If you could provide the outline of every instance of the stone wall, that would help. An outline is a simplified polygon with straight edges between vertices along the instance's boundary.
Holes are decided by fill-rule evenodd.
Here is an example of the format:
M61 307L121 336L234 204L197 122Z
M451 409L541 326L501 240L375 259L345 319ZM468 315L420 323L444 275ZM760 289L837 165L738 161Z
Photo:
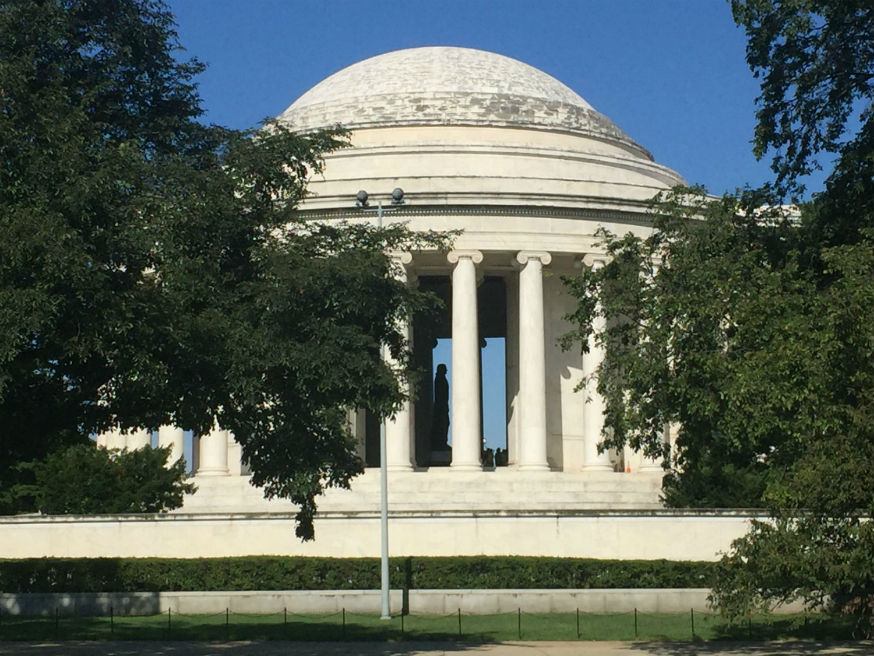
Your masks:
M380 590L328 590L320 591L173 592L80 594L0 594L0 610L3 614L29 616L72 615L150 615L162 613L181 614L253 613L287 613L310 614L338 613L344 610L351 613L378 613L380 609ZM414 615L445 615L459 611L463 614L494 614L521 611L527 613L621 613L629 612L660 613L713 612L707 602L708 588L686 589L594 589L572 590L530 589L487 590L391 590L390 606L393 613L404 611ZM791 604L774 609L779 613L803 611L801 604Z
M493 511L397 512L389 514L390 554L396 556L506 555L630 559L715 560L729 548L731 541L747 532L750 516L741 512L692 512L656 510L652 511L588 511L508 513ZM380 552L379 516L376 507L373 512L320 513L315 523L316 540L302 543L294 534L293 513L189 514L110 516L17 516L0 519L0 552L5 558L54 557L170 557L183 558L261 555L287 555L341 557L377 557Z

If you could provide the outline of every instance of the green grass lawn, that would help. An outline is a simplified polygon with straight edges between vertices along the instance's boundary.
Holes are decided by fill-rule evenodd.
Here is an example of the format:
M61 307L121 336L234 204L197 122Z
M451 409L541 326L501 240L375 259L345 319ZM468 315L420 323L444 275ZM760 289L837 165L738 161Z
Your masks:
M39 641L49 639L72 640L271 640L458 640L476 642L495 642L521 639L531 641L554 640L769 640L783 638L833 639L848 640L853 638L854 618L813 615L755 617L751 621L729 626L716 614L694 613L694 635L691 614L637 614L631 613L609 614L531 614L522 612L494 615L451 615L439 616L410 615L381 621L376 615L341 613L326 615L271 614L267 615L225 613L210 615L160 615L128 617L18 617L5 615L0 618L0 640Z

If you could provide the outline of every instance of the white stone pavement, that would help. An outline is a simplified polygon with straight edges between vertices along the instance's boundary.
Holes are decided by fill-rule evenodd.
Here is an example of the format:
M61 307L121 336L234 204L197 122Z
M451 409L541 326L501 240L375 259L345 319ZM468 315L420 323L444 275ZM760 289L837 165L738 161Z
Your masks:
M825 643L813 641L798 641L746 643L740 642L678 643L672 642L515 642L484 644L472 644L448 642L286 642L282 641L213 643L173 641L169 642L68 642L48 643L0 642L0 655L77 656L223 656L232 654L236 656L342 656L351 655L374 656L450 656L455 654L513 656L708 656L717 654L729 656L804 656L818 654L833 656L867 656L874 652L874 644L869 641L849 643Z

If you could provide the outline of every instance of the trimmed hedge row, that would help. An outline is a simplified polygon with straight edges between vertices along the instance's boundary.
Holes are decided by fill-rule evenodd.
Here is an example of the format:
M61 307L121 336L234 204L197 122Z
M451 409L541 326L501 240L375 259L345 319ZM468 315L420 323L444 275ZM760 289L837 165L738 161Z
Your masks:
M346 558L260 557L183 559L146 558L40 559L0 560L0 591L8 593L287 590L379 589L379 558ZM416 589L599 588L708 588L717 564L708 562L654 560L648 561L518 557L455 557L435 558L414 557L390 559L391 587Z

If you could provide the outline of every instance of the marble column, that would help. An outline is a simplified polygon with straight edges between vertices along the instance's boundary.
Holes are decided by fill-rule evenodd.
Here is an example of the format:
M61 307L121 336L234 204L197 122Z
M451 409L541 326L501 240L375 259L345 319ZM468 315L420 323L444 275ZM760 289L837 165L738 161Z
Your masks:
M199 437L199 462L196 475L201 476L224 476L229 475L228 460L228 431L216 427L207 434Z
M474 250L455 250L448 253L448 261L455 265L452 275L452 340L451 411L452 453L451 468L455 470L481 470L482 437L479 432L481 424L479 354L479 337L477 307L477 285L476 264L482 263L482 252Z
M184 441L184 429L169 425L163 425L158 430L158 447L170 447L170 452L167 461L167 466L174 464L183 457Z
M506 278L507 301L506 306L506 393L507 441L507 464L514 467L518 466L519 456L520 415L519 408L519 316L518 291L519 285L518 274Z
M143 448L147 446L151 446L151 432L145 429L133 429L125 434L125 445L128 450L131 451Z
M542 267L551 263L551 254L544 252L522 251L517 254L516 261L521 267L519 275L519 377L520 381L519 396L520 422L519 451L519 470L549 470L547 457L545 336Z
M243 475L245 467L243 462L241 445L236 440L234 434L228 431L227 448L228 471L230 476L239 476Z
M351 411L351 431L355 439L356 448L356 452L363 463L366 459L366 411L362 409L355 409Z
M412 470L413 454L411 425L412 421L412 410L410 401L406 400L391 418L386 419L386 465L389 470ZM410 253L398 253L391 255L395 269L396 278L406 283L407 277L406 265L411 263L412 257ZM408 318L399 328L409 345L411 335L411 327ZM391 358L390 354L386 353L386 357L391 367L396 364ZM404 382L403 393L408 394L410 389Z
M661 456L654 458L643 456L640 468L640 472L657 472L662 473L664 472L663 463L663 459ZM662 438L663 444L670 444L671 434L671 427L669 423L665 423L663 430Z
M126 448L126 436L122 434L120 428L115 427L106 432L99 434L97 438L97 445L107 449L122 449Z
M641 454L641 462L639 472L651 472L664 473L663 462L663 458L660 456L653 458ZM671 428L669 423L665 423L663 428L662 439L663 444L670 444ZM652 269L653 278L658 275L661 265L661 258L653 260Z
M593 335L589 337L589 351L583 356L583 372L586 379L584 415L584 471L612 471L613 467L606 451L598 453L598 445L602 438L605 403L603 398L597 391L597 370L604 358L604 351ZM597 270L606 265L606 255L587 254L583 259L583 264ZM594 334L603 334L605 323L598 304L593 322Z

